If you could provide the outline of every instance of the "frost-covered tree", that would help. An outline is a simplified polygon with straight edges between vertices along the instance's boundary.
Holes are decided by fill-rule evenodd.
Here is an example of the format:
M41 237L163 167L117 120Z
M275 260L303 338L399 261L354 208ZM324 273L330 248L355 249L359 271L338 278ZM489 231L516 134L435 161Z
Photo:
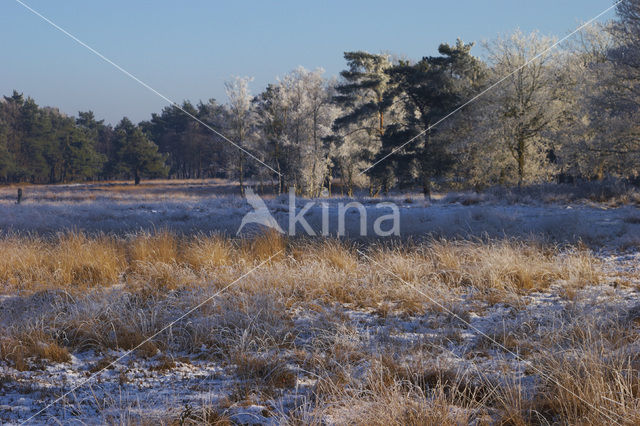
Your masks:
M252 96L248 86L252 78L244 77L237 77L233 80L225 83L225 88L228 99L228 130L231 138L238 147L230 147L230 156L234 159L232 167L233 172L238 179L242 195L244 196L244 182L246 153L242 149L247 150L250 146L250 137L254 129L254 110L252 102Z
M320 69L312 71L299 67L279 80L276 84L269 85L265 91L256 98L255 103L262 136L262 150L265 156L282 175L277 190L281 192L288 186L295 187L297 191L310 196L318 196L328 179L330 162L329 147L325 141L331 133L331 125L336 115L336 108L332 102L332 83L323 77L324 71Z
M602 81L611 71L611 64L607 57L609 51L613 46L613 40L608 31L608 25L595 23L588 26L577 35L569 46L562 65L566 71L562 75L562 100L566 105L560 118L562 122L554 133L554 138L557 142L554 148L561 179L566 179L571 177L602 178L606 170L610 169L612 158L600 149L610 142L605 138L600 138L599 122L602 117L598 111L603 89Z
M511 163L502 165L502 172L506 180L510 177L517 181L518 185L537 180L548 180L554 175L554 166L549 160L553 148L551 134L563 112L564 107L561 81L563 72L561 54L556 50L546 51L555 41L536 32L526 35L519 30L507 37L500 37L486 45L490 60L493 81L497 81L505 76L510 76L490 92L486 119L492 120L499 128L492 134L499 139L501 147L510 153ZM514 168L516 176L509 176Z
M277 182L275 190L279 194L285 191L286 178L290 173L289 169L290 163L288 160L290 156L288 152L289 147L287 131L288 129L288 123L291 113L291 107L286 89L282 84L277 83L268 85L265 91L255 98L254 102L256 108L257 120L260 131L260 148L263 153L264 157L268 163L273 165L274 169L278 172Z
M493 116L488 111L492 110L486 98L481 98L469 105L461 112L443 123L443 131L450 134L448 151L454 159L451 169L447 173L452 187L469 188L480 190L488 186L501 185L506 183L505 165L511 164L512 160L511 155L501 142L501 128Z
M599 178L608 173L626 177L637 177L640 173L640 100L640 0L624 0L617 7L618 19L608 28L613 39L606 56L607 62L600 66L598 70L597 92L590 98L591 113L589 126L593 133L593 142L589 147L596 157L601 159L601 167L598 171Z
M332 102L333 94L333 84L323 77L324 70L308 71L301 67L293 72L294 92L294 98L297 105L294 123L301 126L301 129L296 129L300 156L299 160L298 182L306 194L312 196L318 196L330 177L330 167L329 148L325 142L326 138L331 134L331 127L337 115L338 110Z

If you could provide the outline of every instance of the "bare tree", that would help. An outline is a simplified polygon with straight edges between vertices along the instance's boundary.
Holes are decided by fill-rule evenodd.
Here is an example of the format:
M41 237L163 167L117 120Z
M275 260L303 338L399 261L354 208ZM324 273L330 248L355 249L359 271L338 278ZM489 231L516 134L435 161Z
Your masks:
M549 134L558 123L564 107L562 100L562 79L561 54L556 51L549 52L528 63L532 59L539 55L553 44L553 39L534 33L527 35L517 31L505 38L499 38L486 45L488 52L495 80L507 75L511 76L490 92L491 118L500 128L493 132L503 146L510 154L514 162L518 185L530 180L550 178L553 168L548 160L551 148Z
M333 84L324 78L322 69L310 71L300 67L281 78L277 83L269 85L265 91L256 98L256 103L262 137L261 148L264 152L265 158L271 158L282 177L278 185L278 192L282 191L285 185L294 186L298 191L310 196L318 196L328 176L330 163L329 154L329 147L324 139L331 134L331 125L337 114L337 108L332 101Z
M617 6L618 18L609 28L609 32L613 38L612 44L607 51L607 63L599 67L597 96L591 97L591 128L595 135L595 142L592 147L593 151L606 160L604 164L608 173L626 176L638 176L640 172L640 104L640 0L625 0Z
M248 138L252 130L252 117L253 113L252 98L248 85L252 78L246 77L236 77L233 81L225 82L225 88L228 99L228 105L230 133L236 144L244 149L248 149L249 143ZM244 177L245 171L244 167L246 155L244 151L235 148L235 172L238 178L242 195L244 196Z
M607 25L595 23L588 26L579 33L568 47L568 54L563 65L567 71L563 75L562 88L563 100L567 106L563 111L562 122L554 136L558 143L556 151L562 176L573 176L602 178L607 170L611 170L613 157L601 150L609 144L608 138L601 137L600 122L603 118L598 111L603 89L602 81L612 71L608 55L614 44Z

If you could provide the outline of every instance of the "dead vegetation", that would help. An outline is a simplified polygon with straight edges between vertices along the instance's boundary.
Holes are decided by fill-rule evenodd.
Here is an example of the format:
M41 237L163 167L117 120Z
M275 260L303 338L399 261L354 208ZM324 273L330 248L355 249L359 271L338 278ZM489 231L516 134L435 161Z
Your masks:
M0 360L7 362L14 368L19 371L25 371L39 366L48 361L54 363L70 362L71 358L69 351L41 330L32 330L30 331L24 331L13 335L0 337Z
M135 376L127 375L128 364L111 365L122 351L135 350L134 359L149 363L148 374L167 374L198 359L223 365L235 377L225 400L166 412L166 416L148 421L159 424L232 424L234 411L276 400L293 391L306 396L286 406L265 405L262 415L284 424L553 424L637 423L640 419L640 361L628 350L637 340L637 323L615 310L615 299L588 306L583 292L606 279L601 262L587 249L575 247L560 248L513 240L405 242L364 246L336 240L286 240L276 233L236 240L215 235L181 236L164 231L120 236L68 233L49 239L32 236L13 236L0 240L4 255L0 260L0 277L6 298L1 304L0 362L19 372L71 361L71 355L90 349L101 355L86 369L87 375L114 368L121 386L135 386ZM565 302L557 317L540 318L538 311L527 309L530 294L553 289ZM467 324L499 305L510 312L486 332L492 339L481 337ZM116 422L145 423L143 414L126 411ZM218 291L266 260L263 266L218 296ZM166 329L175 319L200 303L199 311ZM350 311L366 315L367 324L354 320Z
M597 261L586 248L565 250L512 240L481 242L434 240L424 243L393 244L361 248L374 259L369 261L354 244L337 240L315 241L290 241L273 232L250 239L233 240L218 236L181 237L162 230L156 233L140 233L119 237L103 235L89 237L81 233L60 234L52 239L34 236L11 236L0 240L0 280L6 294L19 290L27 293L55 289L80 294L93 287L107 288L124 282L133 289L143 289L164 292L181 288L206 285L212 280L223 281L270 258L269 265L259 272L257 279L270 281L267 287L295 293L309 300L318 298L369 305L381 302L401 300L415 292L398 285L382 273L387 268L401 281L433 287L443 286L449 289L472 287L482 291L493 290L520 292L544 289L559 279L581 285L597 283L599 279Z

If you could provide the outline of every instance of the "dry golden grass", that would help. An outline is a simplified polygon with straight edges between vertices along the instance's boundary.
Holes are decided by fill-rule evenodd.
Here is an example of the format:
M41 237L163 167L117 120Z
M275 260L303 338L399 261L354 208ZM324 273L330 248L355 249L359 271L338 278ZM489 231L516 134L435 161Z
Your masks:
M194 271L213 270L221 266L232 264L233 252L232 243L227 239L217 236L208 237L206 236L197 236L186 243L183 249L182 258L185 263Z
M452 342L461 343L461 324L447 310L469 320L470 306L461 302L462 295L480 295L479 306L512 300L557 283L568 304L575 303L584 287L602 280L601 265L591 253L581 248L563 249L510 240L484 242L435 240L419 243L358 245L338 240L288 240L275 232L242 240L203 235L188 238L163 231L122 236L67 234L48 239L29 236L11 236L0 240L0 284L6 294L19 293L34 305L47 305L37 323L15 323L0 335L0 360L23 372L41 361L68 362L70 350L92 348L100 351L137 349L136 357L151 358L156 374L177 368L170 351L208 358L229 367L237 379L231 396L233 405L252 404L262 397L271 399L297 386L299 376L308 373L317 380L311 400L277 419L283 424L325 424L331 418L345 424L423 425L560 423L567 424L639 423L640 417L640 360L617 350L638 340L632 324L590 322L579 318L545 334L531 336L538 322L534 317L520 328L492 334L501 344L527 358L537 370L534 397L527 395L518 379L495 384L480 376L467 377L451 366L432 362ZM390 327L399 320L427 321L440 335L399 347L392 338L363 334L345 312L345 307L363 310ZM178 416L178 424L227 424L226 407L187 408ZM273 256L271 260L190 316L147 342L147 338L243 274ZM463 348L475 351L469 358L498 347L481 339ZM88 371L98 371L114 359L107 356ZM310 324L296 322L295 310L302 310ZM65 294L63 303L54 298L56 294ZM565 315L578 315L567 308ZM162 421L171 424L175 416Z
M257 393L267 396L272 396L276 391L276 389L289 389L295 387L297 380L297 374L287 367L285 360L279 358L273 355L257 355L246 353L236 353L231 360L236 366L235 374L239 381L235 388L234 392L231 399L241 402L247 399L253 394Z
M20 237L12 236L0 240L0 277L0 282L8 289L33 290L51 288L66 288L82 291L87 288L98 285L109 285L117 282L125 266L123 254L117 241L113 237L101 236L90 238L80 233L68 233L51 240L45 240L40 237Z
M142 262L165 263L170 263L175 262L178 258L178 241L176 236L163 230L153 234L147 233L141 233L134 236L128 245L128 252L129 262L134 263Z
M240 243L240 256L243 260L251 262L256 260L261 262L275 256L277 260L282 259L287 246L287 241L279 232L272 230L268 230L268 231L251 239L243 239Z
M559 254L557 250L536 245L507 240L486 243L476 242L451 242L443 241L435 242L426 249L425 257L433 263L434 270L438 271L440 279L450 285L470 285L480 289L505 289L518 291L541 290L560 279L571 281L589 282L593 283L599 280L595 259L585 251L575 251Z
M364 381L354 380L340 370L336 372L327 367L316 389L314 403L302 406L284 418L286 424L324 424L326 418L339 419L339 424L376 425L439 425L482 424L524 425L539 424L607 424L634 425L640 423L640 364L635 357L613 354L605 349L593 325L587 322L583 326L594 334L589 341L571 342L569 351L557 351L552 347L538 344L536 355L531 357L532 363L539 372L533 396L516 376L506 376L501 382L489 382L485 376L469 372L461 374L449 369L419 365L409 368L391 357L369 358L368 374ZM355 361L335 358L344 366ZM465 375L470 373L474 381ZM560 336L566 331L558 330Z
M211 426L230 426L238 424L228 416L220 412L221 410L216 407L207 405L196 409L189 407L182 412L175 418L170 419L167 423L154 419L149 421L148 425L166 424L172 426L210 425ZM137 418L133 423L138 424Z
M424 297L402 281L418 286L421 291L436 296L470 286L486 292L519 293L547 288L550 284L563 280L568 287L577 288L600 281L599 264L588 251L575 249L566 251L515 241L469 242L435 241L404 246L372 246L365 249L374 260L361 256L353 244L336 240L316 241L289 241L274 231L251 239L233 240L217 236L180 237L165 231L153 233L140 233L123 237L105 236L90 237L81 233L67 233L48 240L40 237L12 236L0 239L0 280L6 292L60 289L71 292L82 292L91 287L109 287L124 281L133 287L163 291L227 280L272 257L272 261L241 286L247 291L258 280L267 281L260 286L262 292L266 287L307 301L315 299L330 300L378 308L381 303L400 303L419 312Z
M331 418L338 424L361 425L439 425L488 424L483 421L485 413L481 399L463 378L448 371L434 371L420 375L407 374L406 368L395 365L394 362L381 362L373 358L367 376L361 381L352 381L347 378L334 375L321 378L315 394L317 399L315 403L302 406L282 419L283 424L326 424L325 418Z
M543 385L534 401L537 411L561 418L566 419L569 424L638 424L640 420L640 364L637 356L614 350L609 341L617 343L629 339L629 331L623 325L600 330L586 318L579 326L582 332L580 337L575 337L575 330L568 328L557 333L566 339L565 346L571 349L567 351L553 351L543 348L533 359L536 367L544 373Z
M640 405L639 392L640 370L628 358L618 357L608 358L602 353L597 354L595 348L580 348L580 344L576 341L576 347L568 353L558 353L539 345L536 355L531 357L534 366L541 372L538 376L541 382L537 387L532 398L527 398L523 383L516 381L508 382L497 388L495 407L499 409L501 424L527 425L532 424L552 424L559 421L563 424L607 424L636 425L640 423Z
M13 335L0 337L0 360L7 362L19 371L24 371L30 368L28 361L30 359L37 363L43 360L47 360L56 363L65 362L69 362L71 358L69 351L65 348L59 345L57 342L40 330L32 330L27 332L23 332Z

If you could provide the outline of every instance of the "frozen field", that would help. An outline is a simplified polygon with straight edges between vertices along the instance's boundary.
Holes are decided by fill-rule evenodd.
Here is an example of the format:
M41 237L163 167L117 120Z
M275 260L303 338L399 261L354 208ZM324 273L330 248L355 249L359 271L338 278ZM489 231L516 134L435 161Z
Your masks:
M238 188L223 181L209 181L198 183L153 183L139 187L127 184L37 186L26 188L23 204L15 205L15 188L0 190L0 230L6 233L17 232L53 233L68 230L121 233L164 229L187 234L216 232L235 237L244 215L253 209L238 193ZM400 238L447 237L534 238L557 243L580 242L595 246L633 247L640 243L640 213L637 202L594 202L582 199L540 202L536 198L526 197L506 203L493 198L464 194L452 194L427 203L418 193L376 198L364 197L357 198L366 208L367 237L374 237L373 226L376 218L391 213L388 208L377 207L379 203L391 202L399 207ZM324 203L328 211L329 233L334 236L339 232L339 206L354 200L337 196L313 200L298 197L293 210L287 195L275 197L267 195L263 198L270 211L283 229L289 230L289 212L299 213L308 202L313 203L304 217L316 234L321 234ZM360 239L361 214L355 209L349 209L344 213L346 237ZM296 227L296 235L306 235L299 223ZM257 230L250 227L245 231Z
M221 181L194 185L163 184L142 189L119 185L26 188L22 205L13 204L13 189L0 190L0 283L0 423L18 424L26 420L34 424L394 424L636 424L640 419L640 359L638 350L640 325L640 215L634 203L577 201L567 204L534 201L502 203L469 194L443 196L427 205L417 194L377 199L361 198L372 225L380 201L396 202L401 212L401 239L356 238L360 221L356 210L345 216L350 240L330 238L284 238L277 234L236 238L235 232L250 207ZM331 229L337 229L337 205L350 199L318 199L307 218L319 230L324 202L330 205ZM266 205L285 229L290 206L286 197L265 197ZM310 200L298 200L297 211Z

